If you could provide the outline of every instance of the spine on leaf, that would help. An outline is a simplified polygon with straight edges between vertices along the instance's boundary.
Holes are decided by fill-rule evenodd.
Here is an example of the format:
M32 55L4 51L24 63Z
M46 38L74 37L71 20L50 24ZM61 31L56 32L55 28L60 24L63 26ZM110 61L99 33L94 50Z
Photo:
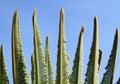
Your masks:
M45 59L42 47L42 42L38 28L37 20L36 16L36 12L37 12L35 9L33 16L32 21L33 19L33 24L34 38L34 55L35 59L34 57L35 61L35 74L36 72L35 76L36 80L36 84L47 84L48 82L47 70L46 66Z
M53 73L52 69L53 71L51 60L50 54L49 43L49 37L47 35L46 40L46 48L45 59L47 70L48 80L48 84L55 84L54 77L53 78Z
M22 44L20 34L20 25L18 13L18 10L16 10L13 17L12 28L12 62L13 72L13 76L14 84L29 84L29 75L27 73L26 66L23 53Z
M5 60L4 55L4 49L3 44L0 49L0 84L9 84L9 81L7 73Z
M59 31L58 46L57 61L57 71L56 80L56 84L70 84L69 79L69 70L68 69L69 65L68 62L69 64L68 59L68 54L66 52L66 44L65 46L66 40L64 32L64 9L62 8L60 12L60 16Z
M74 63L72 70L73 70L71 75L70 82L72 84L82 84L82 65L83 51L83 45L84 31L84 25L83 25L79 36L78 45L77 47L75 56Z
M116 60L118 48L118 35L119 37L118 29L116 29L116 33L114 38L113 47L109 58L108 63L105 69L106 71L103 76L103 78L101 84L113 84L114 73L115 71Z
M94 19L94 26L93 39L92 45L90 53L88 65L86 74L85 83L83 84L98 84L98 51L99 53L98 44L98 21L96 16Z

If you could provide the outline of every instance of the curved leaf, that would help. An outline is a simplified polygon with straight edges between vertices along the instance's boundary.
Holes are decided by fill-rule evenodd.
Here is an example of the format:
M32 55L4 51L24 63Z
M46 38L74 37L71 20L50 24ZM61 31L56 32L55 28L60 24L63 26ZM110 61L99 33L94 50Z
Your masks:
M26 66L23 53L22 44L20 34L19 18L18 14L18 10L16 10L13 17L12 28L12 60L13 72L13 76L14 84L29 84L29 77L27 73Z
M4 56L4 48L2 44L0 51L0 84L9 84L8 76L7 73L5 61Z
M118 38L119 34L118 33L118 29L116 29L116 33L114 39L113 46L110 56L108 63L105 69L106 71L104 74L101 84L113 84L113 81L115 69L116 60L118 48Z
M47 68L48 82L48 84L55 84L54 78L53 75L53 71L51 70L53 70L50 56L49 43L49 37L47 35L46 40L46 47L45 60Z
M99 53L98 44L98 21L96 16L94 19L94 30L93 35L94 33L93 37L93 41L90 53L88 65L86 75L85 83L83 84L98 84L98 51Z
M69 80L69 68L68 70L69 66L68 58L69 58L67 53L66 52L66 44L65 46L66 41L64 31L64 9L62 8L60 12L60 16L59 31L58 46L57 61L57 71L56 80L56 84L69 84L70 83Z
M84 26L83 24L79 37L78 46L77 47L75 56L74 63L72 70L73 70L71 75L70 82L72 84L82 84L82 65L83 51L83 44L84 30Z
M33 16L32 20L33 18L33 23L34 35L34 50L35 62L35 66L36 72L35 70L36 74L35 77L36 75L35 79L36 77L36 84L47 84L48 82L47 70L46 69L45 59L42 47L42 42L40 37L40 33L39 33L37 21L36 16L36 10L35 9Z

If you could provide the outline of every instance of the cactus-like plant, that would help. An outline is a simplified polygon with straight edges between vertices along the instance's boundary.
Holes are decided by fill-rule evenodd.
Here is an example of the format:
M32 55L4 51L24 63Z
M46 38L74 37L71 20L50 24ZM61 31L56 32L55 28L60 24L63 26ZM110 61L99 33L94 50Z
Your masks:
M98 84L98 51L99 53L98 44L98 21L96 16L94 19L94 28L93 37L93 41L90 54L88 65L86 75L85 83L83 84Z
M36 10L34 11L32 19L33 23L34 44L34 48L33 53L31 57L31 66L32 64L31 76L32 84L82 84L82 69L83 49L83 43L84 31L84 27L83 25L79 36L78 43L76 50L75 57L73 64L72 72L70 75L69 66L69 59L70 57L66 50L66 43L64 21L64 9L62 8L60 12L59 32L58 43L57 59L56 80L54 80L53 71L50 54L49 45L49 39L48 35L46 38L45 55L45 57L42 47L42 41L40 35L38 26L37 21ZM18 10L16 10L13 17L12 26L12 51L12 62L13 76L13 80L14 84L29 84L29 75L27 74L26 65L23 53L22 44L20 34L20 23L18 14ZM89 61L87 66L86 77L84 83L85 84L98 84L98 75L100 68L102 57L102 50L99 49L98 44L98 21L96 16L94 19L94 25L93 40L90 52ZM116 60L118 48L118 39L119 33L117 28L116 31L113 43L113 47L109 58L108 63L105 69L106 69L106 71L103 76L103 78L101 82L101 84L113 84L113 81L115 69ZM4 53L3 44L0 49L0 84L9 84L5 62L4 55ZM119 84L120 84L120 77L116 83Z
M49 37L47 35L46 40L46 45L45 49L46 49L45 55L45 59L47 70L48 80L48 84L55 84L54 77L53 78L53 73L52 69L53 71L51 60L50 54L49 43Z
M9 81L7 73L5 60L4 55L4 49L3 44L0 49L0 84L9 84Z
M45 59L42 47L42 42L38 28L37 20L36 15L37 11L35 9L33 16L32 21L33 19L33 24L34 38L34 56L33 56L35 60L34 61L35 65L34 63L35 67L35 80L36 84L47 84L48 82L47 70L46 66Z
M108 64L105 69L106 69L106 73L105 71L101 84L113 84L113 81L115 69L116 60L118 48L118 35L119 37L118 29L116 29L116 31L114 39L113 46L110 56L108 63Z
M20 34L20 25L18 13L18 10L16 10L13 17L12 28L12 62L13 72L13 76L14 84L29 84L29 75L27 73L26 66L24 58L22 46Z
M57 71L56 80L56 84L70 84L69 79L69 68L68 70L69 65L68 62L69 64L67 57L68 59L68 56L66 52L66 44L65 46L66 41L64 29L64 9L62 8L60 12L60 16L59 31L58 46L57 61Z
M73 84L82 84L82 66L83 52L83 44L84 30L84 25L83 25L79 36L78 45L77 47L75 56L74 63L72 70L73 70L70 78L70 83Z

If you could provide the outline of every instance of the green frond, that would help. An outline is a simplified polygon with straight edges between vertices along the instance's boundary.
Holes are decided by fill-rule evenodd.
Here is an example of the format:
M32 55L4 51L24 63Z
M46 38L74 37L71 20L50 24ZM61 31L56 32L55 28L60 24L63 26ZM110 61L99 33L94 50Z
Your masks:
M105 69L106 71L103 76L103 78L101 84L113 84L114 73L115 71L116 60L118 48L118 35L119 37L118 29L116 29L116 33L114 38L113 47L109 58L108 63Z
M23 53L22 44L20 34L20 25L18 13L18 10L16 10L13 17L12 28L12 60L13 72L13 76L14 84L22 84L20 83L25 84L29 84L29 75L27 73L26 66Z
M51 60L50 54L49 43L49 37L47 35L46 40L46 48L45 59L47 70L48 80L48 84L55 84L54 78L53 75L53 70Z
M69 67L68 62L68 54L66 52L66 41L64 29L64 9L62 8L60 12L60 16L59 31L58 45L57 60L57 68L56 72L57 70L56 80L56 84L70 84L69 79L69 74L70 76L68 68Z
M99 53L98 44L98 21L96 16L94 19L94 26L93 39L92 45L90 53L88 65L86 74L85 83L83 84L98 84L98 51Z
M36 84L47 84L48 82L47 70L46 66L45 59L42 47L42 43L40 35L38 28L37 20L36 15L36 11L35 9L33 16L32 21L33 19L33 23L34 37L34 50L35 62L35 66L36 72L35 70L36 74L35 76L36 80Z
M5 60L4 55L4 49L3 44L0 49L0 84L9 84L9 81L7 73Z
M31 76L32 84L36 84L36 75L35 77L36 73L35 64L35 59L34 52L31 57L31 63L32 67Z
M79 36L78 45L76 51L74 62L72 70L72 73L70 79L70 83L73 84L82 84L82 66L83 52L83 45L84 31L84 25L83 25Z

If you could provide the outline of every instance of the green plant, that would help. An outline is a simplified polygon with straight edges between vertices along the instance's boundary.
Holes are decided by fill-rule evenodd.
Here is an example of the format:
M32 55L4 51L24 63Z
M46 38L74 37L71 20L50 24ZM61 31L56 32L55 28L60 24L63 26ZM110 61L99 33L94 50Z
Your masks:
M20 25L18 13L18 10L16 10L13 17L12 28L12 64L13 74L13 78L14 84L29 84L29 75L27 73L26 66L24 58L22 46L20 34Z
M44 52L42 48L42 42L37 22L37 12L36 10L34 11L32 19L33 23L33 30L34 38L33 36L34 44L34 49L31 58L31 63L32 67L31 74L31 78L32 84L82 84L82 69L83 49L83 42L85 26L83 24L82 26L79 37L74 60L73 65L72 72L70 75L69 64L69 59L70 57L66 50L66 44L65 29L64 24L65 26L64 17L64 9L62 8L60 12L59 30L58 45L57 58L57 62L56 67L57 65L56 74L56 79L54 79L53 75L53 71L50 54L49 41L49 37L47 36L46 38L45 55L44 57ZM21 39L20 34L20 25L18 13L18 10L16 10L13 17L12 28L12 60L13 78L14 84L29 84L30 80L30 78L28 74L27 75L26 64L24 58L23 52ZM99 71L101 63L102 57L102 51L103 50L99 49L98 30L98 20L96 16L94 19L94 25L93 40L90 52L89 61L87 66L86 77L84 83L85 84L98 84L98 79ZM113 84L113 81L115 69L116 60L118 48L118 37L119 33L117 28L114 39L113 46L110 56L110 57L108 61L108 64L105 69L106 69L106 71L103 76L103 78L101 82L101 84ZM7 75L7 71L6 71L3 48L3 46L2 44L0 51L0 84L9 84L9 81ZM120 77L117 82L117 84L120 84Z
M74 62L74 64L72 70L73 70L71 75L70 82L72 84L82 84L82 66L83 52L83 41L84 29L84 25L82 25L82 27L79 37L78 45L76 51Z
M109 61L108 59L108 64L105 69L106 69L106 73L105 71L101 84L113 84L113 81L115 69L116 59L118 48L118 38L119 34L118 33L118 29L116 29L116 33L114 39L113 46L110 56Z
M0 84L9 84L8 75L7 74L5 62L4 55L4 49L3 45L1 45L0 52Z
M94 19L94 26L93 39L91 50L89 58L88 66L86 76L85 83L83 84L97 84L98 80L98 54L99 50L98 45L98 21L96 16Z
M48 80L48 84L55 84L54 77L53 78L53 73L52 69L53 71L51 60L50 54L49 43L49 37L47 35L46 40L46 46L45 57L45 61L47 69Z
M65 46L66 41L64 29L64 9L61 9L60 14L59 30L58 45L57 60L57 71L56 75L57 73L56 78L56 84L69 84L70 83L69 80L69 65L68 62L69 64L68 59L69 58L67 53L66 52L66 44Z
M42 47L42 42L40 36L40 34L38 30L38 26L36 17L36 13L37 13L35 9L33 16L32 21L33 19L33 24L34 38L34 56L33 54L34 62L36 64L33 64L34 68L35 74L32 75L35 75L35 80L34 78L35 84L47 84L48 82L47 68L46 67L45 59Z

